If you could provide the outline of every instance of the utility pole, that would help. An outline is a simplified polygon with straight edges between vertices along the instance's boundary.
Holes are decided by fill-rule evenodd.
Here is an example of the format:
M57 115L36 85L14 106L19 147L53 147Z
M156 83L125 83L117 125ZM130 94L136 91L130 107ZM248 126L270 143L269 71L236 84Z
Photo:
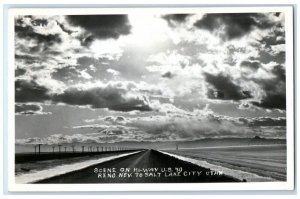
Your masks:
M34 145L35 153L36 154L37 153L36 148L37 150L37 145Z
M39 147L43 144L38 144L38 148L39 152L38 152L40 156L41 149L40 151L41 148Z
M74 144L73 146L72 144L72 148L73 154L75 151Z

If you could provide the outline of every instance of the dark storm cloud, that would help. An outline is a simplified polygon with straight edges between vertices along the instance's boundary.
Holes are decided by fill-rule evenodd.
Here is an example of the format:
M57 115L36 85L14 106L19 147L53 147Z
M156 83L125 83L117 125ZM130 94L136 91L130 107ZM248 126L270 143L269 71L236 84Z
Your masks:
M220 36L225 40L230 40L234 39L239 38L251 32L254 28L265 29L272 27L275 23L268 19L267 15L258 13L227 13L225 14L205 14L202 19L195 22L194 26L198 28L207 30L211 32L214 32L221 29L224 31L224 35Z
M105 67L100 63L105 62L109 60L105 58L100 58L96 59L92 57L84 56L83 57L79 57L77 60L77 68L84 69L88 69L90 65L94 65L96 67L98 66ZM106 71L106 66L105 69Z
M75 26L79 26L83 28L87 31L91 33L92 33L93 37L101 39L105 39L112 38L116 39L120 37L122 35L126 35L130 34L130 31L131 27L129 23L128 16L126 15L70 15L65 17L67 18L67 19L70 23L71 24ZM83 43L86 43L87 38L85 38Z
M278 53L273 55L269 52L262 50L259 53L259 61L260 59L262 63L267 64L270 62L274 62L282 64L285 63L285 52L282 51Z
M167 14L169 15L165 15L161 17L167 21L169 26L174 27L175 25L175 23L181 23L185 22L186 18L192 14Z
M285 110L286 108L286 95L285 70L283 66L281 65L278 65L274 66L271 72L276 76L275 78L268 80L263 80L265 79L259 80L252 80L255 82L260 85L263 90L264 90L265 94L264 98L259 102L252 102L253 105L264 108L271 109L278 109Z
M24 75L26 72L26 70L22 68L17 68L15 71L15 75L16 77Z
M273 61L274 62L276 62L280 64L284 64L285 62L285 53L284 49L276 50L276 46L284 45L285 43L285 31L283 27L277 26L276 28L272 29L273 31L268 35L259 40L258 41L263 45L263 49L258 46L256 47L260 48L259 55L259 59L262 63L266 64Z
M192 15L190 14L167 14L169 15L164 15L162 18L166 19L167 21L172 20L179 22L184 22L188 16Z
M41 107L39 105L31 104L16 104L15 107L15 112L17 113L32 114L37 111L41 111Z
M35 56L27 55L23 55L15 54L15 59L17 60L24 61L25 64L31 64L35 63L39 61L39 58Z
M33 19L35 20L31 20L31 24L34 26L47 26L48 24L48 20L46 19Z
M210 84L214 89L209 89L208 93L207 93L209 98L214 99L233 100L239 100L249 98L251 98L251 93L248 91L243 91L241 87L240 86L233 83L231 78L229 76L225 76L221 74L215 75L210 74L208 73L204 73L205 78L206 82Z
M283 13L277 12L273 14L277 17L278 17Z
M17 103L16 105L15 103L15 114L18 115L39 115L52 114L49 112L43 112L43 109L41 105L35 104L21 104Z
M60 34L51 34L45 35L35 32L33 28L31 26L25 25L27 26L16 25L15 28L16 37L21 38L28 40L29 40L33 39L37 41L38 45L37 47L43 44L47 46L51 46L57 43L61 43L62 41L59 35Z
M285 94L267 93L267 95L259 102L252 102L253 105L264 108L271 109L280 109L285 110L286 108L286 98Z
M275 65L272 70L272 72L275 76L276 74L276 78L281 81L284 81L285 82L286 77L285 68L281 65Z
M173 74L169 71L165 73L160 77L172 79L175 75Z
M55 72L51 73L51 77L54 79L65 82L69 80L73 80L76 81L78 80L80 75L79 71L77 71L75 66L67 66L56 70Z
M77 31L73 31L66 28L63 24L58 22L57 20L56 22L57 24L62 30L63 31L70 35L75 32Z
M248 68L252 70L253 71L255 71L261 67L261 64L257 61L242 61L240 64L241 67Z
M48 93L49 91L46 87L38 85L34 80L29 81L25 80L16 80L15 83L15 101L18 102L40 102L51 99Z
M261 44L265 45L266 48L268 48L273 45L284 44L285 44L285 31L284 27L283 27L279 24L273 28L271 33L270 33L264 37L258 40Z
M19 52L15 56L16 60L20 60L26 64L31 64L39 62L47 61L48 57L44 55L52 56L56 56L60 54L59 52L52 49L55 44L61 44L62 40L59 34L42 34L35 31L35 26L41 26L40 29L47 25L48 21L45 19L39 19L31 20L31 25L25 24L23 20L26 17L16 19L15 30L16 50ZM26 40L28 44L28 42L32 43L33 45L24 44L22 40ZM38 54L38 56L34 56L31 54Z
M20 103L21 102L43 102L47 100L53 103L58 103L62 102L71 105L88 105L92 108L107 108L111 110L128 112L129 111L137 110L140 111L151 111L152 109L149 104L147 99L143 96L128 96L128 91L127 89L112 85L108 85L104 87L95 87L87 89L77 88L69 88L65 90L61 93L51 94L49 89L36 83L34 80L29 81L27 80L19 80L21 79L15 81L15 101Z
M106 70L109 68L109 65L105 63L109 63L109 60L106 58L99 58L97 59L93 57L84 56L82 57L77 58L77 63L73 65L69 65L62 68L56 69L56 71L51 74L52 78L56 79L57 80L65 82L70 80L76 82L83 80L84 80L84 78L81 73L82 72L88 73L91 77L90 79L94 78L95 77L102 79L106 78L108 74Z
M84 90L73 88L66 89L62 94L57 94L53 96L53 102L61 102L72 105L89 105L93 108L107 108L111 110L122 111L126 112L135 110L144 111L150 111L151 109L147 102L143 99L139 99L138 97L125 97L126 93L126 90L118 88L111 86L105 87L97 87Z
M244 118L242 117L237 120L245 125L251 127L271 126L286 126L286 118L282 117L275 118L269 117L264 117L248 118Z
M80 42L82 46L89 47L95 39L95 37L93 36L89 36L83 35L79 37Z
M264 117L260 117L258 118L254 118L249 122L249 126L286 126L286 118L281 118L283 117L277 118Z

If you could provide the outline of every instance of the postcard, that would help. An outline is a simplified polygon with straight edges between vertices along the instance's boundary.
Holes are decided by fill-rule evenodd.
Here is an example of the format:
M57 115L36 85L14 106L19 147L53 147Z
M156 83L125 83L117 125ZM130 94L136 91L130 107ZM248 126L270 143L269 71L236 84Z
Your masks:
M9 68L9 126L8 130L9 160L8 186L10 191L183 191L293 190L294 186L294 78L293 39L293 8L288 6L266 7L223 7L133 8L13 8L9 9Z

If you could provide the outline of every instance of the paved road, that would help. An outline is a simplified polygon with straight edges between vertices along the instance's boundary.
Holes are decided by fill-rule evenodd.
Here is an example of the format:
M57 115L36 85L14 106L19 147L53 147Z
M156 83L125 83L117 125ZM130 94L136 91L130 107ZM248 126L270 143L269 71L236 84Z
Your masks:
M89 167L79 171L76 171L66 174L37 182L38 183L170 183L193 182L233 182L238 180L218 173L214 173L207 169L205 169L196 165L182 161L164 154L158 151L152 150L146 150L139 153L113 160ZM127 173L123 171L127 169Z

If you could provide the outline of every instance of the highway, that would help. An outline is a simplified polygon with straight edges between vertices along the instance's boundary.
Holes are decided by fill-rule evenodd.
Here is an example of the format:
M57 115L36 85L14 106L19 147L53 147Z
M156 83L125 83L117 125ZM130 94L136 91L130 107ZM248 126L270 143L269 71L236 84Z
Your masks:
M228 176L215 172L209 170L187 162L169 156L155 150L145 150L138 153L99 164L80 170L42 180L34 183L181 183L188 182L192 183L203 182L236 182L238 180Z

